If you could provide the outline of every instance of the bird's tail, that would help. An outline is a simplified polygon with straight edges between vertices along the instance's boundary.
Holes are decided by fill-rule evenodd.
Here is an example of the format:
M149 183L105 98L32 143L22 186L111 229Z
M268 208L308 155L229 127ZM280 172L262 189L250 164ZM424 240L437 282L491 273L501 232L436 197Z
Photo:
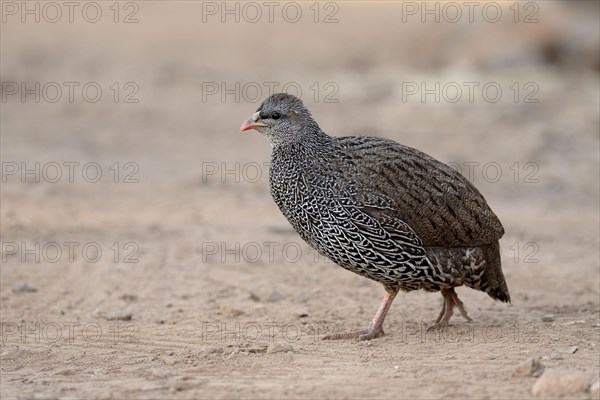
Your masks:
M503 302L510 303L510 296L504 275L501 268L501 262L499 242L497 242L480 247L483 251L486 262L486 267L482 279L481 290L486 292L492 298Z

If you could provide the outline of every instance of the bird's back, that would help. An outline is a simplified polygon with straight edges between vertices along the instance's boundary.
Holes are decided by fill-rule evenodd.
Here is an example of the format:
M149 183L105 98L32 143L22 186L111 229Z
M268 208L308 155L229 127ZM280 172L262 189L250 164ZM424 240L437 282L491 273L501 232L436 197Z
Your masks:
M504 230L501 223L479 191L461 174L447 165L422 152L387 139L359 136L334 138L340 152L343 156L338 159L336 170L347 179L355 181L362 190L379 194L389 198L396 204L394 210L386 210L386 214L400 219L411 227L427 247L453 247L482 245L495 242L503 236Z

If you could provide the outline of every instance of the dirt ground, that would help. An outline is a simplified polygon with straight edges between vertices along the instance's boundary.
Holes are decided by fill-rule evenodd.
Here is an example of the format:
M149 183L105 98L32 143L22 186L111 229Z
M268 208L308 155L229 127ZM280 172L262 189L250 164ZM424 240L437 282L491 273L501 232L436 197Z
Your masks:
M530 357L537 357L549 369L585 376L586 383L567 398L595 398L589 388L600 376L600 287L598 2L494 2L503 12L501 20L480 14L486 3L478 3L471 22L463 2L460 20L440 2L438 19L424 14L420 2L321 2L276 3L270 23L266 4L176 1L96 2L101 18L82 3L73 11L73 23L65 6L58 22L56 11L39 2L26 3L40 15L22 15L21 2L2 2L1 33L1 292L0 395L1 399L249 398L407 398L531 398L538 378L515 376L515 368ZM457 288L474 321L468 324L456 314L446 331L426 332L442 304L439 293L401 293L392 305L382 337L368 342L319 340L325 333L366 327L384 293L382 286L346 271L318 256L295 234L270 198L268 187L269 145L257 132L239 133L239 127L272 88L300 94L323 129L331 135L365 134L388 137L421 150L460 169L481 190L507 230L501 242L503 265L513 304L498 304L481 292ZM558 397L560 387L538 395Z

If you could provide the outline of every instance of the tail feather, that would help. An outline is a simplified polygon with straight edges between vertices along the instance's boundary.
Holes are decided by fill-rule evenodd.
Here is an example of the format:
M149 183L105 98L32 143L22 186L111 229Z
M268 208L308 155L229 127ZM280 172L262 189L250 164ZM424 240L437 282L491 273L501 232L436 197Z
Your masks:
M482 280L481 290L485 291L493 299L508 303L511 302L510 296L504 275L501 268L501 260L499 243L497 242L482 247L486 261L486 265Z

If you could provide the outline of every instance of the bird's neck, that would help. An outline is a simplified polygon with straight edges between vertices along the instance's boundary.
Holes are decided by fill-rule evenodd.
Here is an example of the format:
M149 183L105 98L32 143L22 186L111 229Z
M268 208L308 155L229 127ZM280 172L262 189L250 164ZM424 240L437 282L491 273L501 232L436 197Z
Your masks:
M320 155L326 152L331 142L331 137L319 129L305 134L290 135L288 138L279 138L276 140L270 140L273 155L278 154L284 154L289 157L296 158L300 157L305 158L319 158Z

